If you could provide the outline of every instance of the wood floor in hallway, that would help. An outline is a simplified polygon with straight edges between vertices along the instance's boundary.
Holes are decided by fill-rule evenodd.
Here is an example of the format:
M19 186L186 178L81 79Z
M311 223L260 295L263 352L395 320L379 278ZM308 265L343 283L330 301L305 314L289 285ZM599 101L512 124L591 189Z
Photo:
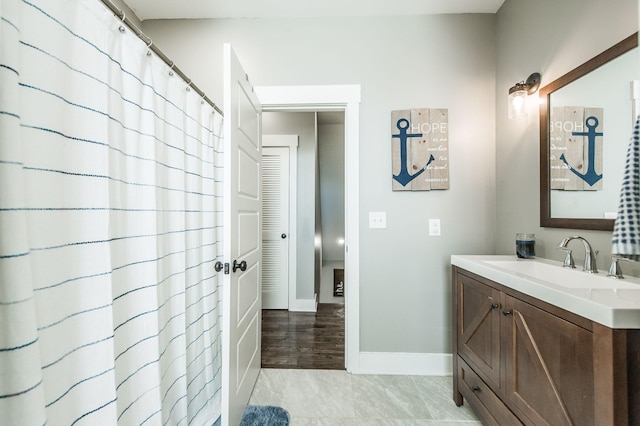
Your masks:
M295 312L290 312L286 310L262 310L262 368L313 369L345 370L345 313L344 304L319 304L317 313Z

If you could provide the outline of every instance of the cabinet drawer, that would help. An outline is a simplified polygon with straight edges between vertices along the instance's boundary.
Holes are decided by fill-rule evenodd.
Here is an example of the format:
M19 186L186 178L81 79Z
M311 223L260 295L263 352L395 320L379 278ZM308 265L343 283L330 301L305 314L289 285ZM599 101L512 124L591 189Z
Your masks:
M458 370L457 374L458 386L459 391L470 405L473 407L476 413L483 421L483 423L494 425L523 425L517 418L502 402L493 392L489 386L470 368L462 358L458 356Z

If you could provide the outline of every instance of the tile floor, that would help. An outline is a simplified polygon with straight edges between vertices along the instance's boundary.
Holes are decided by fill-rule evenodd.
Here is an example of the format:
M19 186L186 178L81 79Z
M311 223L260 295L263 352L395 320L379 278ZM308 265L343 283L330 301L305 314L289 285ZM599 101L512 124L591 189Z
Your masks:
M451 377L368 375L354 375L341 370L263 369L260 374L249 403L253 405L273 405L282 407L289 411L292 426L337 426L346 425L397 426L401 425L418 426L436 425L451 426L481 426L480 422L467 406L456 407L452 399Z

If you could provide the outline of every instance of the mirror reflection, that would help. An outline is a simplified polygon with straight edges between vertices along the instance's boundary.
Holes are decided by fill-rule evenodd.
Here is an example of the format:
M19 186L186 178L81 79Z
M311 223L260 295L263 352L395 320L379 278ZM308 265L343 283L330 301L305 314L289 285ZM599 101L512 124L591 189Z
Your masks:
M634 123L630 95L630 82L637 78L637 47L550 95L550 130L551 216L566 218L615 218L619 200L619 193L624 167L626 150ZM580 145L580 149L571 152L571 145ZM594 129L594 136L589 137L590 129ZM564 153L566 162L561 160ZM593 145L594 150L589 149Z
M632 88L640 88L639 60L636 34L540 90L541 108L541 226L570 228L611 230L618 206L620 188L626 152L634 123L635 110Z

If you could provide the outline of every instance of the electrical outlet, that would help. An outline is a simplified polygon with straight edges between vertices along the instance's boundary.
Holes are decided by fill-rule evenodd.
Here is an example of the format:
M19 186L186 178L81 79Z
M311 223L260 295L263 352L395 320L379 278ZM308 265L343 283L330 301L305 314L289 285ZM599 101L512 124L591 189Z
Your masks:
M441 230L440 219L429 219L429 235L432 236L440 236L441 234Z
M386 228L386 212L369 212L369 228L372 229L381 229Z

